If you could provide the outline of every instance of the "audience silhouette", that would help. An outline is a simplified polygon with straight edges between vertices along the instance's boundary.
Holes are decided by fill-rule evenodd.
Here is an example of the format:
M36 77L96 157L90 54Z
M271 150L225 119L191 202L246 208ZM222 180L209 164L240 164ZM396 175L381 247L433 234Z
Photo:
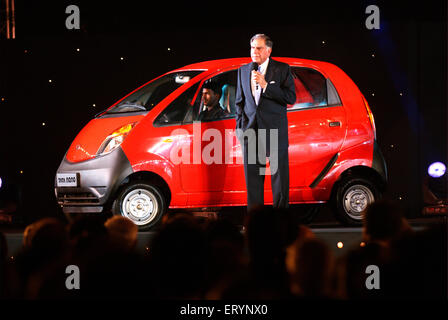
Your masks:
M243 229L224 216L217 219L208 219L184 212L175 212L165 216L159 229L152 232L152 237L144 247L137 241L138 227L125 217L115 216L108 219L92 216L86 216L68 223L54 218L45 218L28 225L24 232L22 249L10 259L5 236L0 232L0 298L19 299L77 299L110 298L128 299L145 298L157 300L194 300L198 299L219 300L245 299L254 300L305 299L330 300L353 299L397 299L410 298L445 299L447 290L447 236L446 222L414 231L405 218L404 211L393 202L378 201L368 207L364 215L362 246L351 248L346 254L336 257L330 247L308 227L299 222L288 211L264 207L256 207L247 214ZM366 267L376 265L381 273L379 290L366 288ZM67 289L67 268L70 264L79 267L80 290Z

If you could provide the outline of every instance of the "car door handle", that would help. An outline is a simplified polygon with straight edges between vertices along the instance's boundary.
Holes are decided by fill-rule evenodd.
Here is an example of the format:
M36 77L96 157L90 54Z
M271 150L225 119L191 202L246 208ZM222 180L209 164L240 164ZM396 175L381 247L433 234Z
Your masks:
M339 127L341 126L341 122L340 121L336 121L334 122L330 122L329 125L331 127Z

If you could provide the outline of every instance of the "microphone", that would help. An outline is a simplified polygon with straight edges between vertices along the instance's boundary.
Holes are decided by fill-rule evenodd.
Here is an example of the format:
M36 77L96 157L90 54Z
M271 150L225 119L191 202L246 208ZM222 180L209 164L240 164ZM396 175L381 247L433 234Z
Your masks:
M254 62L253 61L252 66L253 71L258 71L258 64ZM256 81L256 89L258 92L258 84Z

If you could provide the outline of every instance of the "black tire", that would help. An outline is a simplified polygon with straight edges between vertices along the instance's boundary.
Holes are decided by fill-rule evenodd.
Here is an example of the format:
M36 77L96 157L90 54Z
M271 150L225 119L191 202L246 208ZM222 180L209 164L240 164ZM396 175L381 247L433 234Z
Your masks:
M367 206L379 199L380 195L379 189L374 183L367 179L359 177L347 176L341 180L337 186L337 189L333 198L333 207L334 207L337 219L344 224L349 225L361 225L363 222L363 213Z
M167 208L166 199L160 189L156 186L139 181L128 184L120 190L117 197L113 203L112 208L112 213L115 215L121 215L131 220L138 226L140 231L146 231L156 226L160 221Z

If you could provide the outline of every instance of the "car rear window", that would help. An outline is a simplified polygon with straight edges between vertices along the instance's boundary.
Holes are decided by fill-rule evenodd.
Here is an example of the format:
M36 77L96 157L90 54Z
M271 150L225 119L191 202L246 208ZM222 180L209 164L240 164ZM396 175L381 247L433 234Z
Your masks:
M318 107L323 107L341 105L340 99L333 85L330 80L326 78L319 72L313 69L298 67L292 67L291 69L294 81L296 92L296 101L293 105L288 105L288 110L297 110Z

